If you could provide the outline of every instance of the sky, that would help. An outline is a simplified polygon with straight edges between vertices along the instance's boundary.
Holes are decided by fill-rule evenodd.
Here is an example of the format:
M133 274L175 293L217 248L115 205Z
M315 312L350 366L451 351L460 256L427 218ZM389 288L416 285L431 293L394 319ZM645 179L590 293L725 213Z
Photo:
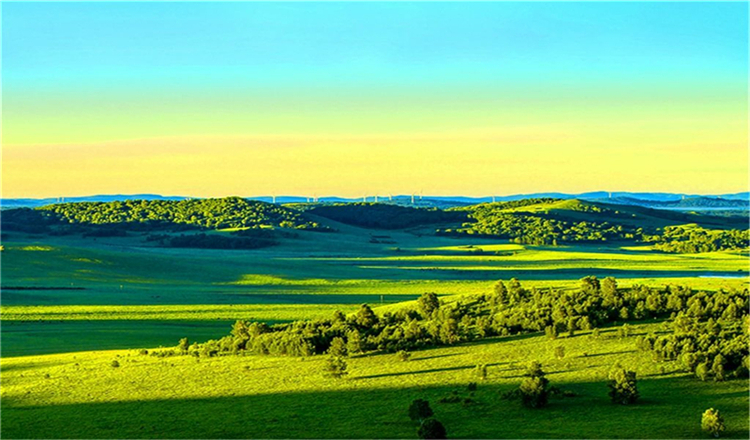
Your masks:
M549 191L655 191L715 194L748 191L748 2L416 3L3 3L2 8L2 196L7 198L149 193L203 197L279 195L349 196L411 194L486 196Z

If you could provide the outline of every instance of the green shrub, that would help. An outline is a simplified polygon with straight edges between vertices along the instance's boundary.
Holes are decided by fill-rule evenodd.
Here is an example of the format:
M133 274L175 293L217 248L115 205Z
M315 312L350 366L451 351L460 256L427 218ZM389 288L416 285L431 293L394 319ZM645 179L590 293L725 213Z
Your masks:
M340 378L348 374L347 369L347 364L342 357L331 356L327 360L325 364L324 369L325 373L330 377L335 378Z
M724 431L725 429L724 419L723 418L719 411L713 408L710 408L703 413L701 423L702 430L706 431L715 437L719 437L720 433Z
M610 380L608 386L610 390L609 395L613 403L628 404L635 403L639 397L639 393L637 387L636 373L632 371L628 371L621 368L617 368L611 372L609 376Z
M328 352L332 357L343 357L347 355L347 348L343 338L339 337L335 337L331 342Z

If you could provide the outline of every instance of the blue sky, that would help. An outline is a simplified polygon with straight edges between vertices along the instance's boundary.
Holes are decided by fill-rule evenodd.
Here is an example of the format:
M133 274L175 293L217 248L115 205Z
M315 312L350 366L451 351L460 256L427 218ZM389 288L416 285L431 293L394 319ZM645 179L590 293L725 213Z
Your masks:
M118 192L156 192L202 196L277 192L357 195L367 192L410 193L416 185L428 193L477 195L543 191L636 190L705 193L747 190L748 2L681 2L273 3L21 2L3 4L3 180L5 192L18 196Z

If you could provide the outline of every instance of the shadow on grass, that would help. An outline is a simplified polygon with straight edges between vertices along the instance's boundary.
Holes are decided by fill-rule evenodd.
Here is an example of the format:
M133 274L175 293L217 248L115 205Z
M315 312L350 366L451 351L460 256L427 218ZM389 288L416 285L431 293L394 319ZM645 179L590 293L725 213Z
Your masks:
M379 378L385 377L406 376L413 375L434 373L451 371L472 370L477 366L474 364L461 366L440 368L412 371L388 373L364 376L360 376L352 377L352 380L359 380ZM492 363L484 364L488 367L497 366L508 364L506 361L502 363Z
M548 407L536 410L524 409L518 401L499 399L499 392L510 390L509 385L481 384L473 396L479 405L465 406L437 403L440 398L454 391L465 392L459 385L424 387L371 389L363 388L351 389L351 381L330 379L320 385L343 388L328 391L298 392L207 398L143 400L128 402L104 402L38 406L25 406L23 398L5 395L2 404L2 438L415 438L416 426L409 419L407 409L412 400L421 398L429 401L437 417L446 427L450 438L705 438L700 429L700 413L711 407L720 408L728 425L723 438L748 438L747 395L740 390L746 383L711 384L675 377L639 381L643 400L633 405L614 405L609 402L603 381L553 384L576 393L576 398L552 398ZM727 392L716 392L719 385ZM498 415L502 413L502 423L498 423Z
M614 352L616 351L609 352L590 354L582 355L576 357L578 358L587 358L598 357L615 355L633 353L637 351L635 350L623 350L625 351L620 351Z

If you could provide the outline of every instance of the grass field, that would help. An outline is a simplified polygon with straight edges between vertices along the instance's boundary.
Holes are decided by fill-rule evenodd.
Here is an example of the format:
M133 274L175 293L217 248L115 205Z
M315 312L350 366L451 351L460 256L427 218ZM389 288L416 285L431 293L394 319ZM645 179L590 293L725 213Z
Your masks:
M341 380L322 376L323 357L302 359L259 356L236 356L202 359L190 357L157 358L138 354L132 350L88 352L2 359L3 384L2 393L3 436L8 438L87 437L262 438L266 437L359 438L414 438L416 428L405 411L412 399L427 398L452 438L702 438L699 415L709 407L719 408L727 421L726 438L748 438L748 381L704 383L676 371L672 363L655 363L648 353L634 351L634 335L660 329L658 324L634 326L633 337L618 339L613 329L603 331L598 339L584 333L552 341L540 336L493 339L477 343L415 352L405 363L390 353L349 358L349 375ZM541 360L552 384L578 396L553 398L548 408L537 410L524 409L519 402L500 399L500 393L518 387L523 365L529 360ZM605 383L608 370L617 362L638 372L641 401L632 407L610 404ZM465 388L470 381L477 381L472 369L481 362L489 365L489 375L473 395ZM476 401L469 405L437 402L455 391ZM557 360L553 352L556 346L565 347L566 357ZM109 365L118 359L119 369Z
M336 310L351 312L362 302L388 312L426 292L437 292L445 302L490 290L497 279L519 278L526 287L575 288L584 275L617 276L620 286L680 284L707 290L748 287L748 253L728 252L689 255L663 254L647 247L593 246L549 247L520 245L494 240L435 237L416 231L377 232L389 243L373 243L372 232L342 225L340 234L303 233L275 247L250 251L195 250L159 248L137 236L118 238L43 237L14 234L4 241L1 308L2 435L6 438L116 437L229 438L251 437L382 438L414 438L416 427L407 417L406 408L414 398L427 398L451 437L460 438L666 438L701 438L700 414L709 407L719 408L727 421L726 438L748 438L748 382L703 383L683 375L670 363L655 363L647 353L635 352L633 338L619 339L609 329L598 340L584 334L552 341L539 336L506 338L415 352L407 363L390 354L372 354L348 359L350 374L341 380L322 377L323 357L287 358L253 356L156 358L137 354L139 349L174 345L182 336L200 342L226 335L235 319L277 322L328 317ZM517 387L524 363L533 359L542 360L552 384L575 393L578 397L554 399L548 408L535 411L522 408L519 402L500 399L500 393ZM604 383L609 369L616 361L638 371L642 398L638 405L626 407L609 404ZM481 381L470 405L436 403L455 392L466 398L476 364L489 364L489 379ZM552 355L556 346L564 346L567 354L561 361ZM661 328L656 324L636 327L637 333Z
M651 285L687 284L695 288L715 289L747 286L747 253L730 252L690 255L665 254L645 248L629 249L618 246L582 246L554 247L530 246L472 238L445 238L403 231L377 232L391 243L371 243L372 231L337 224L342 232L331 234L301 232L298 238L282 241L280 246L250 251L195 250L159 248L137 236L118 238L43 237L16 233L4 241L1 314L3 356L144 346L145 341L157 346L171 344L182 336L197 340L219 337L225 332L214 327L207 331L204 326L207 322L246 319L285 321L329 316L335 310L349 311L357 304L386 305L411 300L425 292L434 292L444 297L488 292L497 279L520 278L526 286L572 288L584 275L616 276L621 286L643 283ZM51 334L66 335L52 345L42 342ZM148 321L153 334L145 338L142 321ZM101 337L101 332L121 335L117 338Z

